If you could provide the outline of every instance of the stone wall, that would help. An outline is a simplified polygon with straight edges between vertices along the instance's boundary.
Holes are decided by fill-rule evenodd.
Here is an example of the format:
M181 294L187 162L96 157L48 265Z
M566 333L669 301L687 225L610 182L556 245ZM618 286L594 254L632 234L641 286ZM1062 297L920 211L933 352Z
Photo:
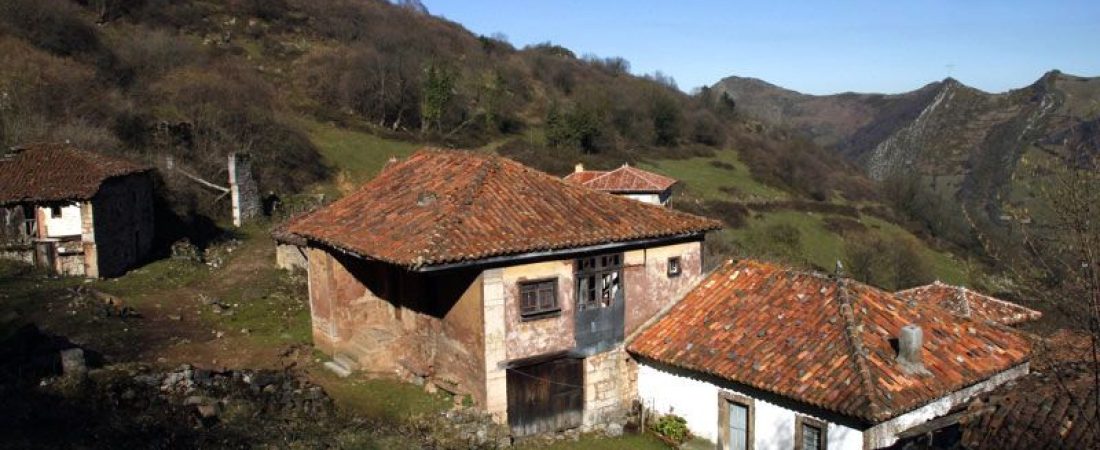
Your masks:
M285 270L308 269L307 250L305 247L295 245L280 243L276 243L276 263L279 268Z
M479 270L459 270L436 273L417 273L376 261L368 261L324 249L312 247L308 249L310 299L314 340L317 347L329 354L343 353L358 363L364 371L396 373L430 378L443 388L470 395L476 401L485 399L482 285Z
M235 226L239 226L251 219L260 216L263 211L261 198L252 172L250 155L242 153L233 153L228 156L228 167L233 221Z
M33 247L25 246L10 246L1 248L0 249L0 259L16 261L28 264L34 264L34 252Z
M637 365L621 345L611 350L591 356L584 360L585 377L584 382L585 405L583 423L584 428L589 429L611 423L623 423L637 392Z
M111 277L120 275L146 257L151 249L154 236L154 203L151 179L149 173L138 173L109 179L102 184L98 193L82 209L83 232L82 237L88 268L86 275L92 277Z

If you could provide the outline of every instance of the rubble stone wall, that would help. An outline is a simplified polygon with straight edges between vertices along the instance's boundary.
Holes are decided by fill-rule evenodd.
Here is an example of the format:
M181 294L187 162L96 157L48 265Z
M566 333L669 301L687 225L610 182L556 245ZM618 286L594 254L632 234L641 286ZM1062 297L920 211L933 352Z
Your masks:
M92 208L81 208L90 210L90 214L81 216L83 221L92 220L91 228L86 222L82 239L85 243L94 242L94 248L90 253L85 245L85 257L91 256L94 260L88 261L89 269L85 275L92 277L111 277L120 275L146 257L151 249L154 236L154 202L151 178L148 173L139 173L110 179L103 183L99 191L90 202ZM93 230L94 237L88 235L88 230Z
M233 153L228 156L228 167L232 209L232 215L235 226L240 226L251 219L263 214L262 203L255 179L252 172L250 155L242 153Z
M373 372L400 373L431 378L443 388L470 395L476 401L485 399L482 322L483 318L480 271L458 270L439 273L418 273L380 262L364 260L329 250L311 247L308 254L310 299L314 340L317 347L330 354L343 353L355 359L362 369Z
M604 424L624 422L637 391L637 365L621 345L612 350L591 356L584 360L584 382L585 404L583 420L583 427L590 428Z
M308 268L307 251L306 247L288 244L278 243L276 246L276 263L279 268L285 270L293 270L300 269L305 270Z

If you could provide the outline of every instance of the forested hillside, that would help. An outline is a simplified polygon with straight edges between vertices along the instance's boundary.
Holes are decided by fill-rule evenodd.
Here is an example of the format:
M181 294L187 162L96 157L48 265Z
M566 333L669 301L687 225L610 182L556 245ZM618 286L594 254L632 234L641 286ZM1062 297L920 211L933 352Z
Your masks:
M591 168L609 168L629 161L683 180L675 207L723 219L730 226L709 246L717 256L753 255L829 270L839 258L855 261L861 277L892 288L940 278L959 281L969 276L941 244L879 203L880 189L853 165L784 125L772 125L743 114L730 96L708 89L685 95L667 75L632 75L626 59L578 54L550 43L516 49L504 36L478 36L457 24L431 15L416 2L392 3L380 0L175 1L159 0L0 0L0 144L7 146L46 140L70 142L102 151L126 154L163 167L165 156L172 156L176 168L209 180L225 180L224 156L233 151L252 152L261 190L285 197L306 191L341 192L372 176L390 156L400 156L426 144L500 153L552 173L565 174L579 161ZM187 220L225 217L224 198L174 171L161 170L165 203Z

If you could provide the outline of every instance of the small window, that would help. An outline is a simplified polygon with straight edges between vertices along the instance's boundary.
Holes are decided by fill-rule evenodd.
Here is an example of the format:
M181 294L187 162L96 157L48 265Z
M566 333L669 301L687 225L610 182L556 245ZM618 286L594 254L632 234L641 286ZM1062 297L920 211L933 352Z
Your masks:
M754 406L751 398L727 392L720 392L719 397L719 448L723 450L752 450L754 446Z
M59 206L54 205L56 206L51 206L50 209L51 218L57 219L62 217L62 208Z
M530 319L543 317L554 314L560 311L557 296L557 278L551 279L522 282L519 284L520 298L520 308L521 316L526 319Z
M795 450L826 450L827 445L826 436L827 426L824 422L804 416L799 416L796 418L795 443Z
M678 277L682 273L681 258L677 256L678 257L670 257L667 262L667 275L669 278Z

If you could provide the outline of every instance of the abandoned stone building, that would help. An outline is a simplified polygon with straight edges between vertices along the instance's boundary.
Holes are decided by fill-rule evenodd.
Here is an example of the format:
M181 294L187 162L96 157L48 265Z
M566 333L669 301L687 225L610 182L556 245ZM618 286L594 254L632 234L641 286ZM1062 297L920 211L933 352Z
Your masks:
M343 199L292 220L285 231L306 243L313 335L316 346L335 357L331 367L421 376L443 389L466 394L519 436L618 421L635 397L633 361L623 349L624 340L695 285L701 276L704 234L721 226L715 221L577 186L503 158L470 152L427 149L386 167L380 175Z
M638 359L637 389L641 401L662 413L672 412L685 418L691 431L724 449L805 449L854 450L880 448L894 444L907 430L966 406L968 400L1028 373L1031 344L1020 332L999 324L955 315L933 303L914 301L844 278L789 269L768 263L745 261L728 263L713 272L665 314L628 343L628 351Z
M67 144L37 144L14 149L0 157L0 218L0 257L25 261L60 274L93 278L119 276L143 259L151 249L154 231L153 188L150 167L76 148Z
M575 171L563 178L568 182L647 203L661 205L667 205L671 199L673 186L677 184L677 180L658 174L636 168L626 164L612 171L597 171L585 170L583 165L578 163L575 167Z

